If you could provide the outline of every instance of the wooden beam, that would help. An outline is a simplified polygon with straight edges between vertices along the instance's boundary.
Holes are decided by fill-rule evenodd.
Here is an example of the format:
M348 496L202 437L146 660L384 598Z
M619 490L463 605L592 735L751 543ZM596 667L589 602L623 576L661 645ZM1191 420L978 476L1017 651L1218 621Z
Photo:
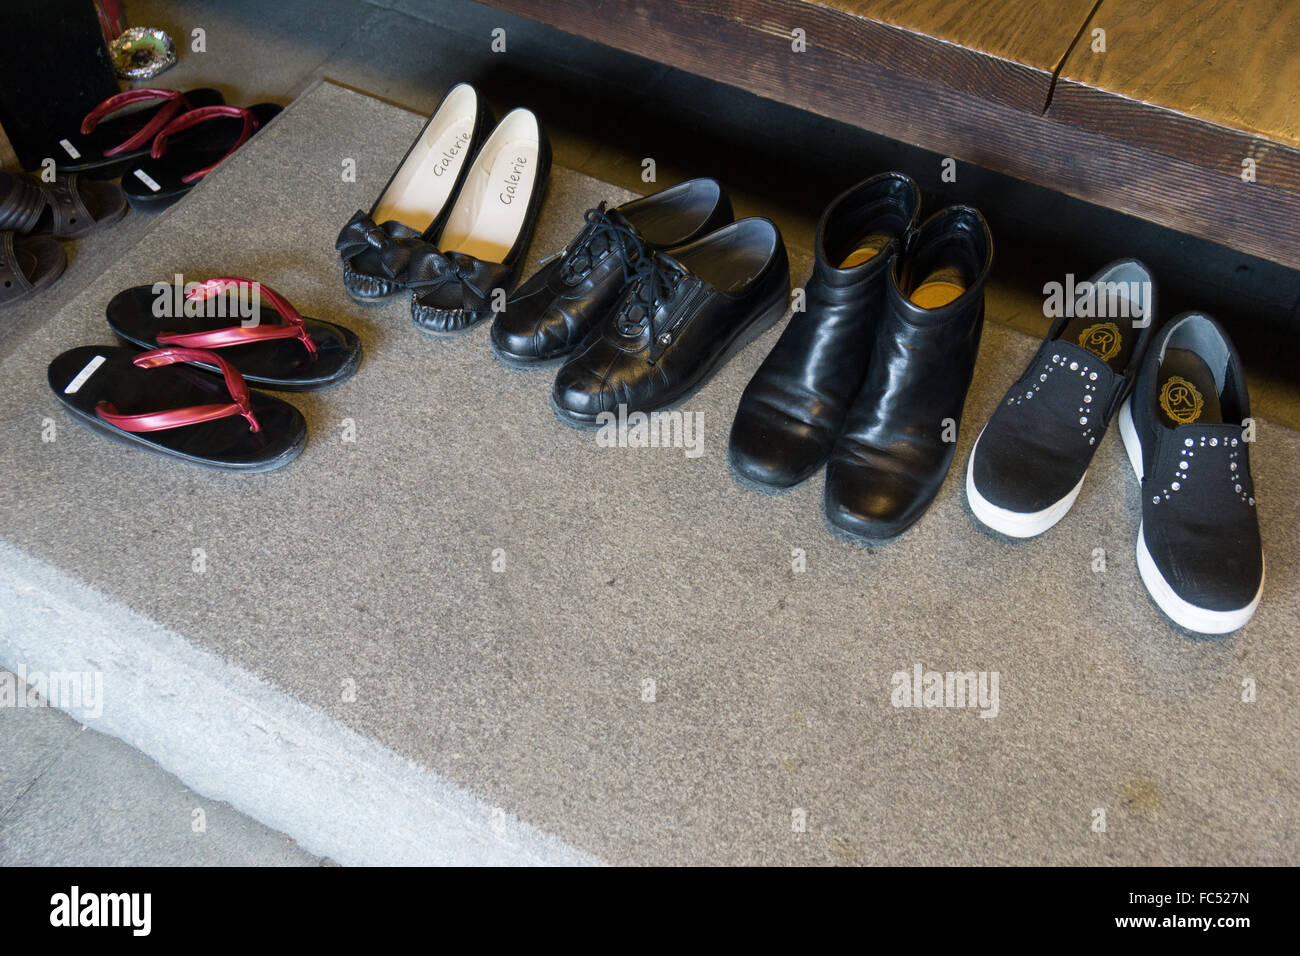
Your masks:
M931 0L915 5L874 0L839 0L836 5L793 0L650 0L592 3L581 0L489 0L490 4L587 38L948 156L966 161L1300 269L1300 152L1284 143L1072 80L1052 84L1055 69L1079 53L1070 49L1094 5L1086 0L1047 4L1029 0L963 3L967 16L944 20L957 5ZM1258 183L1241 182L1241 158L1258 157ZM792 50L792 30L804 30L806 52Z

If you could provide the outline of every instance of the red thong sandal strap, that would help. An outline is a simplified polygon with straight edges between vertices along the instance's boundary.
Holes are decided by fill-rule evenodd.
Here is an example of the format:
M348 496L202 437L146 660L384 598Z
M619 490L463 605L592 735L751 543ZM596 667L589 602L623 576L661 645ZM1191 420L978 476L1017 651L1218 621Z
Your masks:
M189 106L183 94L177 91L145 88L122 92L108 98L93 109L84 117L80 129L81 135L89 135L103 118L125 107L137 103L162 99L166 103L143 128L122 143L104 151L104 156L113 156L126 151L136 149L151 141L177 113Z
M143 432L164 430L238 415L242 415L249 423L251 432L260 432L260 425L251 408L251 393L241 375L215 353L198 349L166 348L139 354L132 363L141 368L148 369L179 363L191 362L215 365L220 369L234 402L227 404L198 405L163 411L131 415L120 414L112 403L101 401L96 408L96 414L105 421L128 432Z
M194 109L177 117L167 124L154 140L151 152L152 158L159 159L165 153L170 136L206 121L219 118L243 118L243 129L237 141L222 158L204 168L186 175L181 180L186 183L197 181L209 173L247 141L259 124L255 115L247 108L215 105Z
M282 325L235 326L212 331L182 334L165 334L157 336L157 341L164 345L203 349L212 349L280 339L295 338L302 342L311 357L316 355L317 347L305 326L303 318L288 300L267 286L243 277L218 277L194 285L184 294L187 300L196 299L205 300L217 294L237 288L251 288L273 307L286 322Z

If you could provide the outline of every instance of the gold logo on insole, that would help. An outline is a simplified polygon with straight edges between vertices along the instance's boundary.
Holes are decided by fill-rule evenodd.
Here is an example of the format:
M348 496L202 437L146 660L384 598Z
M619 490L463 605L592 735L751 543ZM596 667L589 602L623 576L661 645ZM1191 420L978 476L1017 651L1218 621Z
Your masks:
M1079 345L1097 355L1107 362L1118 354L1122 345L1122 337L1118 326L1113 322L1105 322L1091 325L1084 329L1078 339Z
M1192 383L1177 375L1170 377L1161 387L1159 397L1160 406L1172 420L1181 424L1191 424L1198 419L1204 407L1204 399L1200 392Z

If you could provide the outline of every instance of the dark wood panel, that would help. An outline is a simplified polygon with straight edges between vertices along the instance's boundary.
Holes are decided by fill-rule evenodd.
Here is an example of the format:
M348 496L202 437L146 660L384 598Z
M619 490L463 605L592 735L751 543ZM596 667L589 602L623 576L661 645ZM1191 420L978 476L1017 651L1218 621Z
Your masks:
M84 0L43 0L39 3L0 2L0 122L19 161L26 169L38 168L45 156L42 151L64 130L75 129L89 109L120 90L93 6Z
M834 8L801 0L723 0L714 3L641 0L633 4L606 3L596 12L583 0L492 0L492 4L595 40L845 122L1300 269L1300 154L1288 147L1076 83L1058 85L1046 111L1051 76L1028 64L1016 63ZM1255 184L1240 181L1241 159L1248 154L1263 157ZM805 53L791 53L788 33L796 25L806 30L809 42Z
M1100 134L1123 148L1148 153L1154 163L1169 160L1189 161L1206 175L1240 183L1245 158L1255 159L1254 174L1258 183L1300 194L1300 149L1265 137L1206 122L1199 118L1072 82L1059 81L1048 112L1050 117L1066 126Z

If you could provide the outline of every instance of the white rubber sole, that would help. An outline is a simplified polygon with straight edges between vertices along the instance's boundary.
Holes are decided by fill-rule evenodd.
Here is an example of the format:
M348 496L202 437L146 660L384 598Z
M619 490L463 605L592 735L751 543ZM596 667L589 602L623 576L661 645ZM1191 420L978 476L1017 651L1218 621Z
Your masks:
M1121 438L1131 465L1139 482L1144 479L1144 472L1141 445L1137 435L1132 417L1130 396L1122 405L1118 416Z
M979 443L978 437L968 460L966 472L966 491L968 503L972 512L979 521L991 529L1007 536L1024 539L1040 535L1058 523L1071 509L1080 492L1086 476L1086 472L1068 494L1041 511L1029 513L1014 512L991 503L978 492L973 479L973 467Z
M1241 628L1250 620L1262 599L1265 577L1262 555L1260 584L1255 595L1249 604L1239 609L1220 611L1199 607L1181 598L1163 576L1150 554L1145 543L1144 523L1140 525L1136 548L1136 559L1140 577L1149 594L1161 610L1174 622L1187 630L1204 634L1226 634ZM1132 418L1130 399L1125 401L1119 413L1120 434L1131 464L1139 481L1143 478L1141 447Z

